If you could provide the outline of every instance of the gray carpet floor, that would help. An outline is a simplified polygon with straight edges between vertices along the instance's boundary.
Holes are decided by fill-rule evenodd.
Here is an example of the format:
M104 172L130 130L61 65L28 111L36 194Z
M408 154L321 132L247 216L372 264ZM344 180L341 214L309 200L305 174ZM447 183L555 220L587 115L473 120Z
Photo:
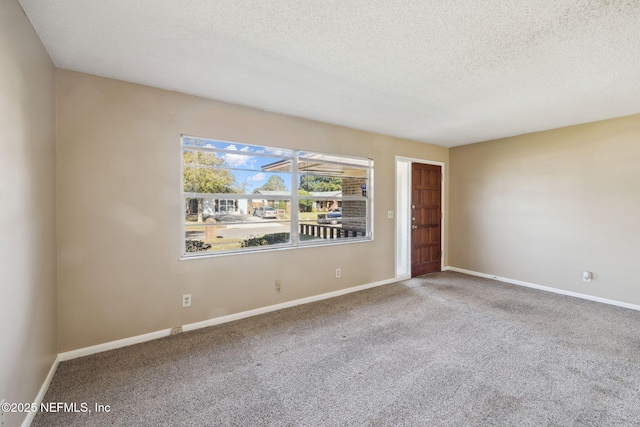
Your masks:
M347 295L60 363L44 401L111 405L109 413L38 413L32 426L322 426L365 425L378 426L619 426L640 425L640 312L445 271Z

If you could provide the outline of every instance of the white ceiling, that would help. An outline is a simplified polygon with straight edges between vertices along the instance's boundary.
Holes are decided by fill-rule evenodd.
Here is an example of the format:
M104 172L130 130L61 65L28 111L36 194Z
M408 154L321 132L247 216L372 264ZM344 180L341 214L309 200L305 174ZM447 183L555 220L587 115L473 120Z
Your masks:
M632 114L640 113L640 0L198 0L19 0L57 67L89 73L345 126L446 146L453 146Z

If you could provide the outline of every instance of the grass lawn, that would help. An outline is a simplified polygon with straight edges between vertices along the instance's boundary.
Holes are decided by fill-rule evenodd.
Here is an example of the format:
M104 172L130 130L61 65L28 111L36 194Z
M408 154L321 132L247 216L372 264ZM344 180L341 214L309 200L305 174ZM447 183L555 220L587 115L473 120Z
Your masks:
M318 212L303 212L299 213L299 220L317 220L317 218Z
M237 249L241 248L241 243L244 239L230 238L213 238L209 239L203 239L204 242L212 245L213 246L207 251L228 250Z

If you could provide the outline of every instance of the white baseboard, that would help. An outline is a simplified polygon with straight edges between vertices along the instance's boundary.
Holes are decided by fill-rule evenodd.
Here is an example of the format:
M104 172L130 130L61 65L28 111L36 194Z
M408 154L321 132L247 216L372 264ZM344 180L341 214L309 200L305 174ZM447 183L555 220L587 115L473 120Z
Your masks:
M536 284L508 278L501 277L493 275L459 268L450 266L446 266L443 270L453 271L479 277L491 279L516 285L545 291L554 293L588 300L626 308L640 311L640 305L637 305L615 300L575 292Z
M269 306L247 311L219 317L183 326L183 331L189 331L242 319L270 312L331 298L371 288L396 282L401 279L394 278L343 289L314 296L295 300Z
M183 325L181 329L185 332L229 322L274 311L295 306L331 298L395 282L402 279L393 278L385 280L347 288L314 296L304 298L233 314L214 318L199 322ZM65 361L97 353L119 348L152 340L168 336L171 334L171 328L158 331L92 346L66 352L58 354L58 361Z
M48 390L55 373L59 364L60 360L59 356L57 356L54 361L45 380L40 389L38 394L33 402L39 408ZM26 417L21 425L23 427L29 427L33 421L38 411L34 411L32 412L28 412Z
M92 346L61 353L58 355L59 361L66 361L90 355L97 353L119 348L152 340L171 335L171 328L162 330L123 339L109 342Z

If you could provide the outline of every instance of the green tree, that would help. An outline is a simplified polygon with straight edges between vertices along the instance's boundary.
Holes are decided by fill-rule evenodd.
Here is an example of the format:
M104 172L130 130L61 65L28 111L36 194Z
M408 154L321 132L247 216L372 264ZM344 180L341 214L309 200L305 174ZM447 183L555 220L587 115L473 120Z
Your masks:
M313 208L313 201L309 199L301 198L299 200L299 209L303 212L311 212ZM298 192L299 195L305 197L305 196L309 196L309 192L305 190L300 188Z
M308 192L317 192L342 191L342 179L338 177L334 177L310 175L301 175L300 180L299 187L304 190Z
M243 192L243 186L239 185L230 170L214 168L220 166L224 163L223 159L217 157L214 153L210 153L198 151L183 151L183 190L187 193L239 193ZM203 199L198 198L198 222L202 222Z
M287 187L284 180L280 176L276 175L272 175L265 183L265 184L258 188L254 189L254 194L260 191L287 191Z

